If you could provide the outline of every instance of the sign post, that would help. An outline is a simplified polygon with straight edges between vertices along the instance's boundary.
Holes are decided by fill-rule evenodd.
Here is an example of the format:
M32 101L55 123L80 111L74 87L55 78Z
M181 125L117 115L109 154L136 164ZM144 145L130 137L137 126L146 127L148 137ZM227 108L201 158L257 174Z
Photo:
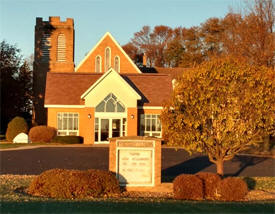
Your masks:
M109 156L109 170L115 172L121 186L132 187L152 187L157 186L161 184L161 139L157 138L136 136L134 137L126 137L112 138L110 139Z

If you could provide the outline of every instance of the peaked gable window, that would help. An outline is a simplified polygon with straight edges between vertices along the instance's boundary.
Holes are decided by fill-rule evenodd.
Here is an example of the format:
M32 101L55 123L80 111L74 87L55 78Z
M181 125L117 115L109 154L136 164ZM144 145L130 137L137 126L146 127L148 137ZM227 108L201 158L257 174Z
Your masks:
M97 55L99 56L96 56L95 61L95 71L96 73L100 73L101 71L101 56Z
M64 34L59 34L57 40L57 61L60 62L65 62L66 60L66 38Z
M112 93L111 93L103 99L96 107L95 111L98 112L125 112L125 108L123 104L119 101L118 100L116 96Z
M115 56L114 63L114 67L115 71L120 72L120 60L119 56Z
M50 56L51 40L50 34L44 34L42 38L41 44L42 43L41 52L42 58L41 56L42 61L46 62L47 61L49 60Z
M111 50L108 46L105 50L105 72L109 70L108 69L111 67Z

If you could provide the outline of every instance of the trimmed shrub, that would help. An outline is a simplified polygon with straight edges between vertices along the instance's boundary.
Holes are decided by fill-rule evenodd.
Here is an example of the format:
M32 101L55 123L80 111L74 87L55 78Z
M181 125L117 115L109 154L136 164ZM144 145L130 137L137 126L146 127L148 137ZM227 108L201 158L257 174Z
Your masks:
M200 172L195 175L197 176L202 180L203 184L203 188L204 198L210 200L215 200L217 191L217 184L222 180L220 176L218 174L206 172Z
M110 172L101 170L88 170L84 171L76 170L53 169L44 172L34 179L30 185L27 191L30 194L36 196L41 196L53 198L72 199L81 199L89 197L93 197L112 196L116 195L120 193L120 188L119 183L114 174Z
M79 136L57 136L51 141L54 142L59 143L74 144L82 144L83 142L83 137Z
M28 133L28 127L27 123L24 118L20 117L15 117L8 123L8 127L6 133L6 137L7 141L8 141L12 142L13 140L18 134L23 133Z
M201 179L195 175L185 174L183 174L178 176L174 179L173 184L174 197L175 199L192 200L202 200L203 198L203 183Z
M229 177L220 181L217 186L217 198L218 200L229 201L238 201L244 199L244 198L248 192L248 188L246 182L244 181L240 178L233 177Z
M44 126L38 126L31 128L29 134L30 140L33 142L50 142L56 135L56 129L52 127Z
M88 170L88 173L93 174L95 174L96 179L98 179L102 187L102 193L99 195L111 195L120 193L120 189L119 182L114 173L113 173L109 171L98 170L92 169L94 170Z

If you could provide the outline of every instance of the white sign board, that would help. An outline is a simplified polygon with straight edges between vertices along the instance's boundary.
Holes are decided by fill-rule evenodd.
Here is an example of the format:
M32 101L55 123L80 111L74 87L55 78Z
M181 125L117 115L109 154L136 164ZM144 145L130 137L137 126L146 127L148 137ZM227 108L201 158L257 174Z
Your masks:
M24 133L22 133L18 134L13 140L13 143L30 143L30 141L28 135Z
M120 149L118 155L118 170L119 180L121 184L152 184L152 151L150 150L128 150Z

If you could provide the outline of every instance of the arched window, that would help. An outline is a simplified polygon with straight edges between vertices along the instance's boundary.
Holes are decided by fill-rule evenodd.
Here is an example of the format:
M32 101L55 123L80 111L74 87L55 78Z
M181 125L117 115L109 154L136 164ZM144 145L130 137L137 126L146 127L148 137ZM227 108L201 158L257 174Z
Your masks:
M120 60L119 56L115 56L114 61L114 67L115 71L120 72Z
M65 62L66 60L66 39L64 34L59 34L57 40L57 61L60 62Z
M111 67L111 50L108 46L105 50L105 72L109 70L108 69Z
M98 112L125 112L125 108L123 104L119 101L118 101L116 96L113 94L111 93L103 99L96 107L95 111Z
M41 55L42 55L41 57L42 61L46 62L47 61L49 60L50 56L51 40L50 34L44 34L41 41L42 46L41 49Z
M100 73L101 71L101 56L97 55L99 56L96 56L95 61L95 71L96 73Z

